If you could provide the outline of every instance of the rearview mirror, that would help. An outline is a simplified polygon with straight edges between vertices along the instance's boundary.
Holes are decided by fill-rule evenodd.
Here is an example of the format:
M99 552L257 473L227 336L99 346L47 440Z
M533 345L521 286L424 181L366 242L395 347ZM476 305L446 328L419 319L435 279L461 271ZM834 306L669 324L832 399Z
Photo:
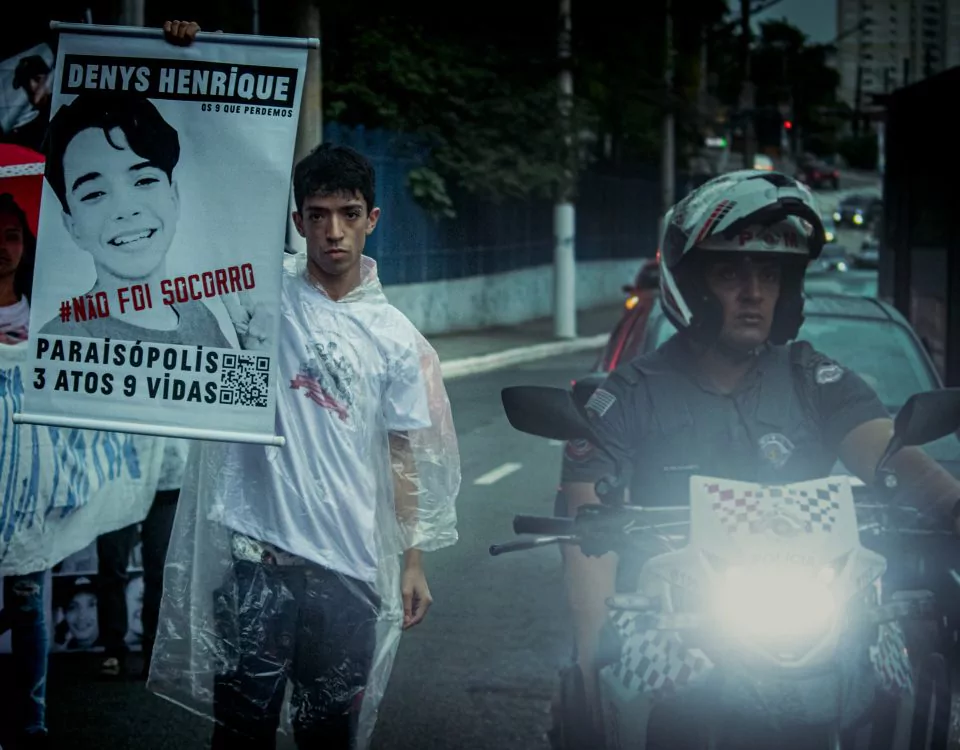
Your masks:
M948 388L915 394L909 398L897 415L894 422L894 434L878 466L878 472L893 455L903 447L921 446L947 436L960 429L960 388Z
M516 386L503 389L501 395L504 409L511 426L519 431L545 438L566 441L578 439L586 439L595 445L599 444L591 427L576 406L570 392L560 388L533 386Z
M960 427L960 388L950 388L914 394L899 412L895 420L895 438L900 441L901 446L919 446L929 443L956 432Z

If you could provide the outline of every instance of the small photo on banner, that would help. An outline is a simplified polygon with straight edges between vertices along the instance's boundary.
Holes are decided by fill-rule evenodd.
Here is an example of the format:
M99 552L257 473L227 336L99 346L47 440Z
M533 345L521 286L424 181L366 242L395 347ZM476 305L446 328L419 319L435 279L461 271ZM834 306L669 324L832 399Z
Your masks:
M98 572L97 548L95 543L67 558L45 575L45 608L51 654L102 651L102 638L99 631L98 610L103 591ZM132 552L128 567L128 579L123 592L127 613L125 642L130 651L141 651L143 634L142 617L144 586L142 570L142 546L139 542ZM0 654L9 654L11 650L10 631L0 633ZM2 579L0 577L0 611L4 607Z
M0 61L0 129L5 141L19 143L35 149L37 137L41 138L49 121L52 97L53 70L55 63L54 53L48 44L41 44L22 51L11 57Z
M101 650L102 646L98 620L98 594L95 576L75 575L53 576L52 586L54 635L50 651L57 652L64 651L68 652Z
M59 591L66 597L70 591L87 590L74 582L81 580L91 582L94 599L93 610L95 616L101 599L104 594L101 580L97 574L99 566L95 542L88 547L69 557L53 569L54 617L57 627L51 651L99 651L103 646L98 624L96 639L71 639L70 618L85 624L82 618L90 609L80 606L91 604L87 598L80 602L73 599L68 600L68 609L57 608L64 603L56 597ZM143 600L142 545L138 543L131 554L128 566L128 579L123 592L127 614L127 630L125 641L130 651L140 651L142 643L142 630L141 613Z

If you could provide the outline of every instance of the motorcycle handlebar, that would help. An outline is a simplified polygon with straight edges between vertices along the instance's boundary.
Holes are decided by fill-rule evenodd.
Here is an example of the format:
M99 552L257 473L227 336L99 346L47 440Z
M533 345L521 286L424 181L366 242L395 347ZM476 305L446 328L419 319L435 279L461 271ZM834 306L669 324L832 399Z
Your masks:
M574 536L550 536L533 539L516 540L502 544L491 545L488 553L492 556L496 556L507 553L567 542L575 542L579 540Z
M513 527L515 534L569 534L573 532L574 522L573 518L559 517L545 517L525 515L514 516Z

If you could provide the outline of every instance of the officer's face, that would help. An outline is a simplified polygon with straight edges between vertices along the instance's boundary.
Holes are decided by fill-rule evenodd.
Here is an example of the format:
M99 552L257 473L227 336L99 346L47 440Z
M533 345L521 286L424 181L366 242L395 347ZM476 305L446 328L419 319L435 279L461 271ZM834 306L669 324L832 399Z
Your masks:
M706 274L708 286L722 305L724 320L721 336L722 342L733 348L748 350L765 343L769 337L775 308L780 292L780 266L777 262L744 260L734 261L719 260L708 265Z
M149 276L164 261L173 239L179 214L179 198L176 186L163 171L131 149L121 129L111 130L109 142L102 129L92 128L78 133L68 145L62 159L69 212L64 214L64 224L79 247L91 254L99 275L106 273L123 280L138 280Z

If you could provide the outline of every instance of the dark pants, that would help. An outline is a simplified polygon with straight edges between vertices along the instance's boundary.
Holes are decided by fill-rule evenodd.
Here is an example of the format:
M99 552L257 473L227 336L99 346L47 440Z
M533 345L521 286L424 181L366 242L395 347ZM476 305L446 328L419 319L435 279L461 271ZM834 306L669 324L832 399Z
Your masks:
M235 670L216 677L214 693L215 727L212 746L216 750L274 749L288 679L293 680L292 721L298 748L348 750L354 743L361 704L376 648L376 624L380 602L370 586L312 564L284 566L236 560L230 582L215 593L221 642L234 648Z
M4 683L10 687L10 698L16 702L16 709L10 714L21 721L20 734L27 736L46 733L45 717L48 638L44 598L45 571L19 576L8 576L3 579L3 609L0 613L0 634L11 629L12 671L9 682L5 678Z
M98 537L97 543L99 588L98 603L99 630L107 657L122 657L128 650L125 641L128 625L128 614L126 600L126 587L130 579L128 571L130 558L138 539L136 524ZM175 517L179 490L158 491L147 517L142 524L139 538L142 543L144 589L142 613L144 663L149 664L158 624L165 561Z

